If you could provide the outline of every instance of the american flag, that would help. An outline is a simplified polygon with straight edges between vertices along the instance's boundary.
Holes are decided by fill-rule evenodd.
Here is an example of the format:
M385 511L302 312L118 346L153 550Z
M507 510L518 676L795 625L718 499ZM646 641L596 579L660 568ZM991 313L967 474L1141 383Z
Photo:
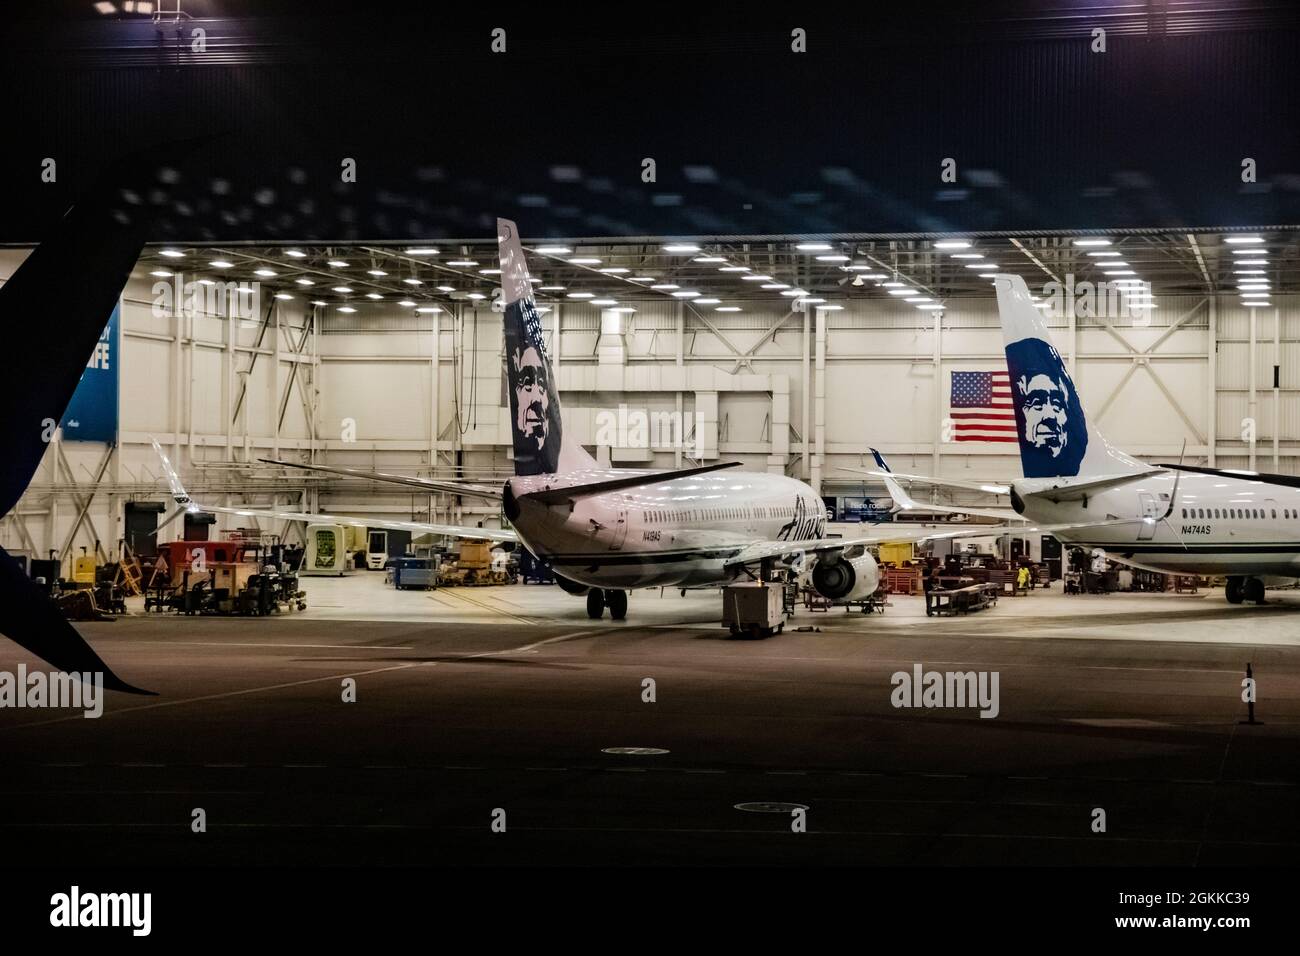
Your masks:
M953 425L952 436L955 441L976 442L1016 442L1017 428L1011 398L1009 376L1006 371L953 371L951 375L950 416Z

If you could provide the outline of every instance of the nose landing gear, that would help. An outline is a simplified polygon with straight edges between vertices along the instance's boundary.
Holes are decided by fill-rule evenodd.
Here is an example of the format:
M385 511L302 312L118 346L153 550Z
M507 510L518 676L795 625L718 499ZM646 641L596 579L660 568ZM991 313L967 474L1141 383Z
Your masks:
M625 619L628 607L628 596L626 591L611 589L592 588L587 593L587 612L590 619L600 619L608 606L612 620L621 620Z

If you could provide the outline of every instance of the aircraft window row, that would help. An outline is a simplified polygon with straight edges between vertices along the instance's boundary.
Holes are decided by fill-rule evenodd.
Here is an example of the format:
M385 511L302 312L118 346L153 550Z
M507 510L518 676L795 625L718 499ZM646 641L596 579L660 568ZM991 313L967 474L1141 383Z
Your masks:
M755 517L783 518L792 516L792 509L766 507L701 509L656 511L648 511L643 513L646 524L665 523L675 521L681 522L696 520L731 520Z
M1268 519L1275 520L1279 517L1277 509L1241 508L1201 508L1182 508L1182 516L1186 519L1204 519L1208 518L1217 519L1221 518L1242 520L1251 519ZM1300 516L1300 510L1283 509L1283 517L1289 520Z

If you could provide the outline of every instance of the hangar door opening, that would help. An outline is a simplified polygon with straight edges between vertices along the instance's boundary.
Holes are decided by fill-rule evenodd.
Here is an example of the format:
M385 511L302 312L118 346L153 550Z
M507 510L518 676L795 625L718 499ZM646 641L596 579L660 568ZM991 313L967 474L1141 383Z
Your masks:
M129 502L125 504L124 527L124 536L131 553L141 556L155 556L157 552L157 528L160 514L166 509L162 503L150 502Z

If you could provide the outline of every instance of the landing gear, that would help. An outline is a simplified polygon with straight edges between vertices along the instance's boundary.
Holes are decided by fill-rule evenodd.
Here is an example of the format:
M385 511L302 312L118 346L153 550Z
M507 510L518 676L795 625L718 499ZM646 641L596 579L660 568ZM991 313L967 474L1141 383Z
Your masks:
M1265 588L1262 580L1254 577L1250 577L1245 579L1242 590L1244 599L1261 606L1265 601Z
M1256 604L1265 604L1265 587L1261 578L1234 576L1227 578L1225 592L1226 600L1231 604L1239 604L1246 600Z
M616 621L625 619L628 608L628 595L626 591L618 590L606 590L605 595L605 602L609 608L611 618Z
M610 589L591 588L587 593L587 613L590 619L601 619L604 611L607 606L612 620L621 620L625 619L628 607L628 595L626 591Z

